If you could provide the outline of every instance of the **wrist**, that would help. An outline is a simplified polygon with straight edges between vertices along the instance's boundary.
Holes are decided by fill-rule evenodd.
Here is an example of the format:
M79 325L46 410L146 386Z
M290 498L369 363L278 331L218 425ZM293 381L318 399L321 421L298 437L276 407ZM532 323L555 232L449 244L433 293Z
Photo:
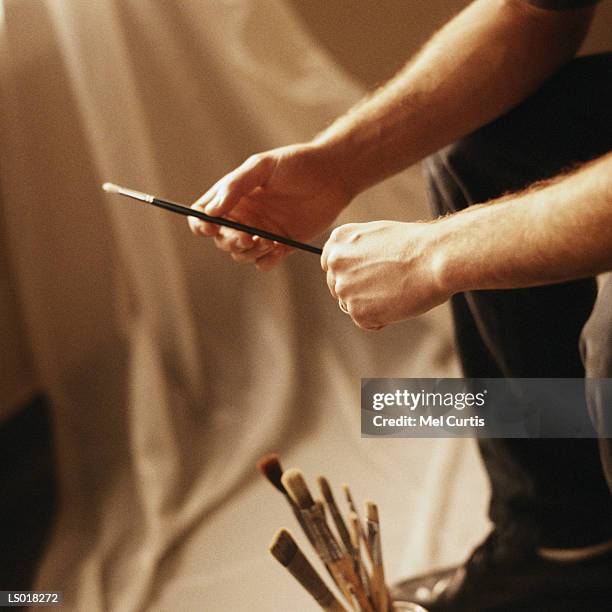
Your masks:
M348 133L338 134L326 131L316 137L311 141L310 145L325 162L327 168L333 175L335 180L339 182L350 200L354 198L377 181L370 178L366 161L368 151L371 146L357 133Z
M475 263L465 251L470 242L465 239L466 225L465 220L459 215L454 215L432 222L431 226L433 235L430 251L430 267L433 278L440 292L450 297L455 294L471 289L470 275L474 272Z

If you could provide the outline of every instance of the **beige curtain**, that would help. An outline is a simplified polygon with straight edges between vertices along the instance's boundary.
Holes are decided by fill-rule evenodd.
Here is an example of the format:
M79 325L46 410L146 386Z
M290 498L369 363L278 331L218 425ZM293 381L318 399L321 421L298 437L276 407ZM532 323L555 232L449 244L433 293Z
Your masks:
M262 452L277 448L312 475L321 470L338 482L351 481L360 497L377 497L385 517L390 573L396 575L457 554L483 529L480 469L467 441L376 441L359 439L358 393L360 376L432 376L457 374L446 310L371 335L357 330L329 298L316 256L299 253L269 275L238 266L189 233L184 219L101 193L100 184L107 180L189 203L220 176L255 151L311 137L363 93L326 55L281 0L5 0L1 36L1 125L0 182L6 269L7 305L12 321L2 363L28 378L20 386L42 384L52 398L62 501L59 517L38 578L37 588L64 590L66 610L311 610L313 605L267 557L265 548L275 529L290 521L280 499L253 475L253 463ZM345 219L420 218L427 215L419 172L414 169L363 195ZM449 518L440 534L437 513L457 502L456 488L439 486L448 473L469 475L474 488L467 507L472 513Z

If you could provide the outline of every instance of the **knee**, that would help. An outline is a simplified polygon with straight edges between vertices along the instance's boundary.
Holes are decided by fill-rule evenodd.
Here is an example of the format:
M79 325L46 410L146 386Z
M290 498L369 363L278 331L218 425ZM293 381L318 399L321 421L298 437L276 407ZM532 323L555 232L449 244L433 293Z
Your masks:
M587 377L592 378L608 378L612 377L612 350L610 347L612 343L612 334L608 333L604 338L591 334L588 329L582 335L581 342L584 366Z
M581 333L580 346L587 379L585 389L589 413L598 436L602 438L612 438L612 413L610 409L612 402L612 320L607 312L605 317L603 312L594 311ZM612 479L612 470L608 474ZM608 460L612 461L609 456Z
M581 351L586 373L588 378L612 378L612 313L607 309L599 309L596 307L593 313L587 322L582 332L580 341L581 345Z

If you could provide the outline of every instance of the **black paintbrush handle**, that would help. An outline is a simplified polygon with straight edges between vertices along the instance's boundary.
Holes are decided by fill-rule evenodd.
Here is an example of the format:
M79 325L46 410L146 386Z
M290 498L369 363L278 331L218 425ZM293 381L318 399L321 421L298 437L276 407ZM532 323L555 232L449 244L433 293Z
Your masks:
M322 249L309 244L304 243L260 229L255 228L226 218L211 216L198 210L175 203L155 198L151 203L156 206L182 215L195 217L214 224L229 227L249 234L258 236L298 249L320 255L322 254Z

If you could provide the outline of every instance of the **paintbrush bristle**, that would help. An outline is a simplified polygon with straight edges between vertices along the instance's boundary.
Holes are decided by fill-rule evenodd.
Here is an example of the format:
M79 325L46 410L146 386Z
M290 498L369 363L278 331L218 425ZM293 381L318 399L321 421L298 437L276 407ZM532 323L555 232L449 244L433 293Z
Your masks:
M314 505L314 501L310 493L301 470L295 469L291 469L284 472L282 478L282 483L294 502L299 508L304 509L310 508Z
M118 185L109 182L105 182L102 186L102 188L105 192L112 193L120 193L120 189Z
M280 463L278 454L274 453L270 453L261 457L257 462L257 468L270 483L283 494L288 494L282 482L283 471Z
M378 523L379 521L378 509L375 503L371 501L366 501L365 504L366 514L367 520Z
M285 529L280 529L275 535L272 542L269 547L270 552L283 566L287 567L295 557L298 547L290 533Z

